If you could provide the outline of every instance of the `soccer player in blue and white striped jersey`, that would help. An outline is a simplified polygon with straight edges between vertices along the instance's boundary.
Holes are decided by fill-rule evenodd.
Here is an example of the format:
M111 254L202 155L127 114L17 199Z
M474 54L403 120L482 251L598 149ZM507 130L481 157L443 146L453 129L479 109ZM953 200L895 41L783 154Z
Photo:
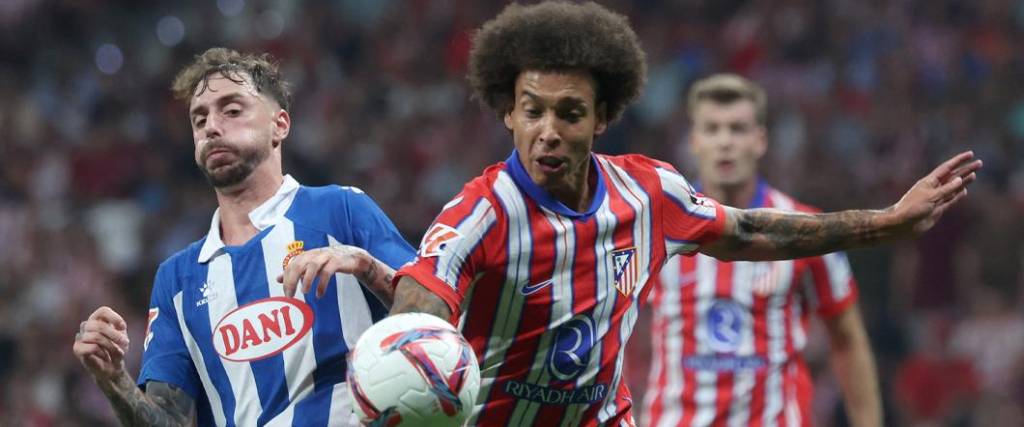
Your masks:
M176 96L188 100L197 164L215 189L219 207L214 213L208 235L161 263L155 278L144 343L142 369L136 381L125 370L123 356L129 350L125 321L113 310L101 306L82 324L73 349L109 399L123 425L218 425L222 426L285 425L318 426L355 424L345 386L346 356L361 333L384 315L391 302L391 282L395 268L412 259L414 251L374 202L359 189L338 186L306 187L282 173L281 149L290 127L288 87L269 57L216 48L208 50L180 72L173 85Z

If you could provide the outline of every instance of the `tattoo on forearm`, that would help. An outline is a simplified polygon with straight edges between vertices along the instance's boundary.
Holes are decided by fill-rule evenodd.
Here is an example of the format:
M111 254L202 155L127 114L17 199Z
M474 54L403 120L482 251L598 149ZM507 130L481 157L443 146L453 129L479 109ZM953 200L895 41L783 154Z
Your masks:
M406 276L402 278L395 289L394 302L390 314L396 314L410 312L421 312L433 314L443 319L447 319L451 316L451 312L446 303L438 296L414 280Z
M817 255L877 243L888 239L890 233L879 223L883 211L860 210L818 214L809 214L786 212L770 209L752 209L737 212L734 230L728 243L731 249L742 250L753 247L787 258L797 258Z
M118 418L123 426L190 426L194 424L195 418L195 402L188 394L173 385L157 382L151 382L147 384L144 394L127 375L116 383L112 389L105 391Z
M395 271L388 266L382 264L377 260L373 260L367 270L362 276L361 280L363 284L369 288L385 305L390 307L394 299L394 291L391 285L394 277Z

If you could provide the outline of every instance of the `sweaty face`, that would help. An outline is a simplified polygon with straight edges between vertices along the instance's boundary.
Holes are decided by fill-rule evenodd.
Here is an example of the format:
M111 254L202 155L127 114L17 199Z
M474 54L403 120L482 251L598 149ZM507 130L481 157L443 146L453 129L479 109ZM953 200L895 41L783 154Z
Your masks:
M219 74L214 74L209 77L206 85L199 84L190 104L190 116L195 144L195 161L213 187L218 188L228 187L243 182L271 153L274 134L274 114L279 108L276 103L259 94L246 75L234 76L234 81Z
M596 104L594 81L588 73L568 71L524 71L517 77L513 109L505 115L505 124L512 132L519 158L534 183L557 196L583 188L594 138L605 130L606 123Z
M701 182L707 185L726 187L735 187L756 179L758 161L763 155L766 149L766 133L764 127L757 122L754 104L746 99L724 104L706 100L698 103L694 111L690 140L691 151L697 159Z

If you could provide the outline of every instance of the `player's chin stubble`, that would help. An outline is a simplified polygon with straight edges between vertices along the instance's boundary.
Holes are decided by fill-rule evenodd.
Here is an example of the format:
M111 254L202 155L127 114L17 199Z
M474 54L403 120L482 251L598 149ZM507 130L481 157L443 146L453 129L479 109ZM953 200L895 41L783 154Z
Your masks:
M199 164L199 168L207 179L210 184L215 188L221 188L230 187L238 184L245 180L255 169L262 162L269 157L270 153L269 147L261 147L248 148L237 150L238 160L233 163L221 165L215 168L211 171L206 166L206 157L205 152L202 158L203 162Z

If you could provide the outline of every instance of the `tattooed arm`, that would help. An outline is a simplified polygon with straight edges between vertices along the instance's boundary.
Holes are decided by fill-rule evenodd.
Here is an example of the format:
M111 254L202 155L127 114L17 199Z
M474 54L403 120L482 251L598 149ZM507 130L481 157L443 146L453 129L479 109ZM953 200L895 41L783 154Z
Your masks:
M175 386L166 383L151 381L146 384L146 393L142 392L131 378L126 373L107 383L99 383L101 389L107 397L123 426L193 426L196 422L196 412L194 400L186 393Z
M916 236L930 229L946 210L967 194L967 186L976 179L975 172L981 168L982 162L973 158L973 153L965 152L945 162L919 181L894 205L884 210L858 210L819 214L808 214L767 209L740 210L726 207L726 226L721 238L701 248L701 252L725 260L767 260L801 258Z
M317 297L321 297L326 290L332 275L338 273L352 274L384 304L390 308L394 298L394 290L391 285L395 270L371 255L364 249L355 246L339 245L319 248L303 252L290 260L282 273L276 280L283 285L285 295L292 298L300 286L303 293L309 292L313 284L317 284Z
M446 320L450 319L452 313L445 301L410 276L402 276L394 290L394 303L389 314L395 314L411 312L420 312L432 314Z
M129 348L126 323L120 315L109 307L100 307L81 323L73 347L73 351L107 397L121 422L124 426L181 426L194 425L196 420L195 403L191 396L174 386L160 382L148 382L144 394L125 370L124 357Z

